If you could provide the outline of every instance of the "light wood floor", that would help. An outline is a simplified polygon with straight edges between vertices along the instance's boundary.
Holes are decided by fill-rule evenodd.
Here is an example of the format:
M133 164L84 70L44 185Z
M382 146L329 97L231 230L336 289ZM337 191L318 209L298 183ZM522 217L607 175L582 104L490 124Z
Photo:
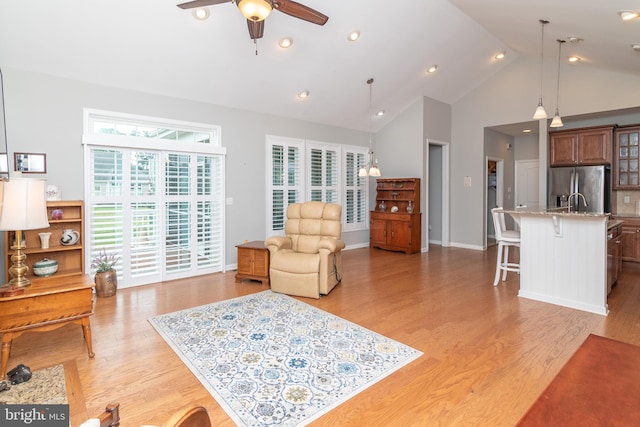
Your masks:
M494 288L495 246L486 252L433 246L428 253L409 255L366 248L344 252L343 283L321 300L301 299L306 302L425 352L422 357L356 396L312 424L319 426L511 426L515 424L590 333L640 345L640 265L625 263L623 272L609 299L610 314L606 317L517 297L519 277L511 272L507 281ZM100 413L109 401L121 402L122 427L163 423L176 409L192 401L206 405L215 426L233 426L231 420L146 320L152 316L268 289L257 282L234 283L234 271L226 273L129 289L120 289L115 297L97 299L92 320L94 359L88 359L79 326L71 325L49 332L25 334L14 340L10 364L24 363L34 369L71 360L76 362L89 416Z

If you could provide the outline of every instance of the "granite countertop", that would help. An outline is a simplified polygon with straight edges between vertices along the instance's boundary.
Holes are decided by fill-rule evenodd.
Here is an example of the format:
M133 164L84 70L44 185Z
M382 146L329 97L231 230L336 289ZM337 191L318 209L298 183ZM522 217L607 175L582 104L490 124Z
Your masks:
M582 212L569 212L567 208L548 208L545 206L525 206L521 207L517 207L514 209L505 209L504 212L510 214L546 215L553 215L565 217L586 218L608 218L612 215L608 213Z

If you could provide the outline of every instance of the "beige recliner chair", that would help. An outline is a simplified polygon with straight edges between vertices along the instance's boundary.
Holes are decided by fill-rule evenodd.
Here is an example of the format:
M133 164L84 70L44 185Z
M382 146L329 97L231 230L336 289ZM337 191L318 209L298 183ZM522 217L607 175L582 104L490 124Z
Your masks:
M341 205L311 201L303 203L290 204L287 210L287 220L285 224L285 236L273 236L268 238L265 243L270 252L270 279L271 289L275 292L299 296L317 298L330 292L341 280L341 250L346 246L341 239Z

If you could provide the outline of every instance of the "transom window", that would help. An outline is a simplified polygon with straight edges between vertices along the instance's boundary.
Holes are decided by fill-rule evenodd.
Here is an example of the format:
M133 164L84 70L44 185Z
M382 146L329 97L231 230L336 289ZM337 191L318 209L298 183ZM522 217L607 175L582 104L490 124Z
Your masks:
M106 120L108 114L101 112L94 115L88 109L85 113L85 168L87 185L85 191L85 214L89 233L86 264L89 272L90 260L103 250L121 256L118 272L124 287L220 271L224 270L224 149L219 148L219 128L211 125L206 133L206 126L172 121L159 127L154 119L114 114L113 120Z

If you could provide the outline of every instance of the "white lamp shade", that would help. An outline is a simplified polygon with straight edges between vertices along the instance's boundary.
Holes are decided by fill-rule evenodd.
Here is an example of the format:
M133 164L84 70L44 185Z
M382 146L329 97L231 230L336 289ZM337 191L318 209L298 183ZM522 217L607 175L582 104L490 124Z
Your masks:
M555 128L556 127L563 127L563 123L561 118L559 114L557 113L556 113L553 118L551 123L550 126L551 127Z
M6 231L25 230L44 228L49 226L46 204L46 180L40 179L12 178L8 181L0 181L0 230Z
M534 119L538 120L547 118L547 114L545 108L544 110L544 106L540 103L536 109L534 114L533 119Z
M381 172L377 165L373 165L369 170L369 176L372 176L377 177L381 176Z

